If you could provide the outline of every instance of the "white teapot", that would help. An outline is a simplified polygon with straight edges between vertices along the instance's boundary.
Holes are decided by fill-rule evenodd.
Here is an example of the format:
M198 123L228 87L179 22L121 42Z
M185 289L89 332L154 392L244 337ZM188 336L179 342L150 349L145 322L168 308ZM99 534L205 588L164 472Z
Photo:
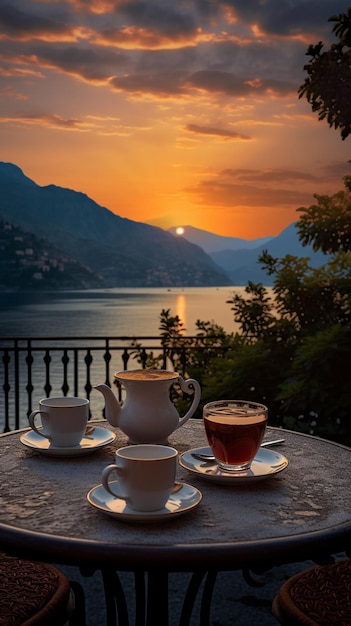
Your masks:
M148 443L161 444L166 442L170 434L184 424L194 413L199 405L201 394L200 384L194 379L185 379L177 373L172 371L151 369L138 369L121 371L114 374L115 378L125 387L126 397L122 406L109 386L105 384L93 385L98 390L105 396L105 417L112 426L120 428L129 438L129 443ZM194 394L191 406L186 414L181 419L170 397L170 387L177 382L185 393Z

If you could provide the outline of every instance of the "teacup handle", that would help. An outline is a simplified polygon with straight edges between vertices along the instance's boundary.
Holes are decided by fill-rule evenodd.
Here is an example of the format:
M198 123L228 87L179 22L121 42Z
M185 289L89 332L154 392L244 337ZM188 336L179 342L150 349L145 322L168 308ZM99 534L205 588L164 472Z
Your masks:
M116 472L119 477L123 474L123 470L115 464L111 464L103 469L102 474L102 484L106 491L112 495L113 497L117 497L127 501L127 497L120 493L115 493L111 488L109 482L109 478L112 472Z
M199 404L201 396L201 389L200 385L198 381L194 379L184 379L179 375L178 381L182 390L183 391L188 394L194 393L193 401L188 411L180 420L176 428L177 429L185 423L195 412Z
M38 414L45 414L45 411L35 410L30 415L28 419L29 419L29 423L32 429L39 435L51 441L52 437L49 435L42 432L42 429L38 429L35 423L35 419Z

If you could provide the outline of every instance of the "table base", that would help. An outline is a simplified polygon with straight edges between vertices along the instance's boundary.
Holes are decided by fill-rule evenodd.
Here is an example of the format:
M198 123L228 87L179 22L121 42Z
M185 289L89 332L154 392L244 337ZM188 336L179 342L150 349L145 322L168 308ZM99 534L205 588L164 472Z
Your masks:
M169 621L168 584L168 573L156 571L135 571L134 576L135 594L134 600L135 606L135 626L153 626L157 623L167 626ZM189 626L197 598L200 603L200 617L199 626L210 626L210 611L212 598L217 572L212 570L200 570L191 574L190 582L185 592L178 626ZM104 587L106 610L106 626L130 626L130 613L124 589L119 576L114 568L105 568L100 570ZM90 576L92 572L81 568L81 574ZM203 583L202 593L199 591Z

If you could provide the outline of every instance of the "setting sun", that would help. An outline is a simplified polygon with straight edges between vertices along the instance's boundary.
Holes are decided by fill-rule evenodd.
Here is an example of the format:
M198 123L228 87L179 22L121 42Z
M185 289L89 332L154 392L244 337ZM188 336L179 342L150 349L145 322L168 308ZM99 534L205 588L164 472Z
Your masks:
M183 227L181 226L180 226L176 228L176 233L178 236L182 236L184 233L185 232Z

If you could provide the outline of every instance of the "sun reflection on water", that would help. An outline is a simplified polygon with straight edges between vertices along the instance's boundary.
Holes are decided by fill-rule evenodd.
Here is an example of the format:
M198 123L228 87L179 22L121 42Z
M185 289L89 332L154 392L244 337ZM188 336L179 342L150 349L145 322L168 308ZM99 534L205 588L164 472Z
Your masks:
M179 294L178 296L177 294L176 305L176 315L179 317L183 324L183 328L186 329L186 299L184 294Z

